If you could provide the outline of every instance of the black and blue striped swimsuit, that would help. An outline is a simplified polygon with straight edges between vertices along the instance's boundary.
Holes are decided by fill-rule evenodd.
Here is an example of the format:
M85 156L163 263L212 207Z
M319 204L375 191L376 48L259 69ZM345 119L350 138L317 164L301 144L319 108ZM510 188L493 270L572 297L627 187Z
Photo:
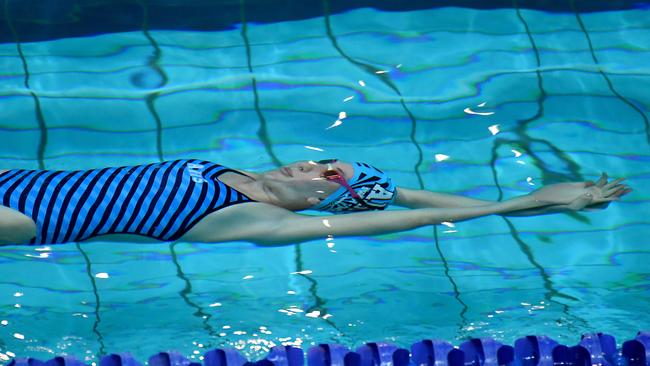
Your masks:
M0 197L2 205L16 210L33 219L37 225L37 236L31 240L31 244L49 244L80 241L98 235L118 233L141 235L165 241L177 240L202 218L210 213L231 205L253 201L248 197L218 180L218 176L226 172L240 173L217 164L199 160L177 160L160 163L127 167L108 168L80 171L11 170L0 174Z

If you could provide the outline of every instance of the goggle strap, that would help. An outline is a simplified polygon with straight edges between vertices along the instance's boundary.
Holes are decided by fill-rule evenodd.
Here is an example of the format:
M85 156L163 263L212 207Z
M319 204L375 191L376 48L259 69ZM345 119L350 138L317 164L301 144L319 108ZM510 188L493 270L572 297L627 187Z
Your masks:
M326 176L326 179L334 181L344 187L352 196L353 197L358 200L361 200L361 198L351 186L346 182L344 178L340 176L337 171L337 174L335 175Z
M325 173L332 172L334 174L326 174L325 178L329 180L334 181L345 188L356 201L363 206L367 208L372 210L374 208L366 203L357 193L347 182L344 177L341 176L340 173L333 169L332 168L331 163L336 161L336 159L328 160L322 160L317 163L328 164L328 169Z

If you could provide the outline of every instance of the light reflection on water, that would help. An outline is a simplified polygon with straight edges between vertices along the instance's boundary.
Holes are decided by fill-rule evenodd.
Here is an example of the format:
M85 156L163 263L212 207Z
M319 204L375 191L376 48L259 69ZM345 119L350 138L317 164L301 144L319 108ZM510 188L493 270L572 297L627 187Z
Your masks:
M50 168L77 168L150 162L160 155L167 159L198 156L235 167L264 170L280 162L322 158L324 152L345 160L369 161L388 171L400 185L459 193L493 201L528 192L536 185L563 179L592 179L605 169L613 176L628 176L637 193L603 212L536 218L487 218L371 238L330 238L294 246L263 248L241 243L211 245L98 243L44 247L4 247L0 249L0 355L30 355L46 359L55 354L72 354L91 362L101 353L130 350L140 361L161 350L175 349L195 360L209 347L233 346L251 357L261 357L272 345L287 344L305 347L329 341L355 347L366 341L390 340L404 346L424 338L442 338L458 342L468 337L489 336L507 342L528 334L546 334L563 343L575 344L581 332L606 331L622 339L650 326L646 308L650 306L645 192L647 184L648 131L637 110L625 103L624 95L645 112L650 104L637 83L647 81L647 47L636 41L648 20L635 12L582 15L595 49L590 51L573 15L507 10L483 11L444 8L417 12L387 13L364 9L329 17L329 34L321 18L268 25L248 25L246 46L238 30L207 33L150 31L162 51L152 67L150 45L133 33L23 45L26 59L32 66L32 87L39 92L48 122L49 146L44 162ZM14 45L0 45L0 52L8 65L0 74L8 88L0 92L11 114L0 128L23 145L0 144L2 167L34 167L32 135L39 129L16 115L34 115L19 81L24 77ZM163 144L156 150L152 105L160 118ZM164 81L154 104L145 105L150 92ZM260 139L261 114L268 134ZM78 110L97 111L80 119ZM597 53L600 64L594 64L591 51ZM185 45L190 39L201 47Z
M177 260L184 273L180 278L165 244L138 245L96 242L85 246L94 271L108 269L110 276L97 280L93 289L82 258L73 259L74 245L53 246L50 259L25 258L34 248L4 247L3 270L12 273L16 281L4 284L3 298L9 297L21 304L21 308L2 307L4 351L24 352L46 358L50 353L84 355L91 361L101 345L106 351L132 349L143 359L162 349L179 349L189 357L201 355L207 348L231 345L251 357L260 357L273 345L286 344L306 347L318 342L335 342L357 347L362 341L391 340L405 346L425 337L444 338L458 342L470 336L489 336L507 342L530 333L544 333L564 343L576 342L576 333L606 329L618 337L630 337L647 300L647 272L632 257L650 257L650 251L602 255L602 260L580 265L558 258L544 266L546 279L541 279L539 270L520 263L502 267L498 263L509 261L494 252L506 245L498 237L447 244L447 266L432 252L429 244L410 240L405 236L383 244L360 239L339 238L338 253L332 254L317 241L303 245L302 260L310 265L310 270L294 271L294 247L258 248L246 243L214 245L185 244L178 247ZM474 253L460 252L463 258L457 258L453 248L456 244L475 246ZM612 256L623 262L631 257L634 263L612 264ZM455 280L454 286L448 282L449 274ZM96 308L94 292L101 304Z

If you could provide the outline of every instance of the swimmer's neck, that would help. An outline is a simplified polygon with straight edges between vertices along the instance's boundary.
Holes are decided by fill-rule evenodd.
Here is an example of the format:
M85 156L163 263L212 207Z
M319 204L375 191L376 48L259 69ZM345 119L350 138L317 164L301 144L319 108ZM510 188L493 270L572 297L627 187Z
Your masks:
M240 170L235 170L238 173L230 172L223 173L219 178L220 181L229 186L244 194L253 200L258 202L262 202L277 205L277 199L268 186L268 179L266 178L264 173L256 173Z

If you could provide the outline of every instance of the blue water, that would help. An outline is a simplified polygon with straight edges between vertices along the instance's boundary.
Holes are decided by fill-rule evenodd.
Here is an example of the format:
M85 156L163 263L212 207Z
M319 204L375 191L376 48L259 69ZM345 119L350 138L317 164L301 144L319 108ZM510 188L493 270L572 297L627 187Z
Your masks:
M545 334L572 345L583 331L607 331L621 341L650 326L650 265L648 206L650 139L650 62L650 18L646 9L578 13L515 9L480 10L448 8L392 12L363 8L304 20L237 24L231 29L213 31L149 30L0 44L0 169L19 168L77 169L134 164L177 158L201 158L242 169L260 171L297 160L330 158L365 161L385 169L399 185L498 200L524 194L549 182L596 179L601 171L627 178L636 191L604 211L525 218L488 217L461 223L373 237L324 239L272 248L243 243L204 244L182 243L139 244L99 242L38 247L0 247L0 362L17 355L48 358L55 354L72 354L94 363L102 353L130 350L141 360L160 350L175 349L196 360L207 347L234 346L253 358L264 354L272 345L336 342L355 347L366 341L390 340L404 346L424 338L443 338L454 341L486 335L507 342L528 334Z

